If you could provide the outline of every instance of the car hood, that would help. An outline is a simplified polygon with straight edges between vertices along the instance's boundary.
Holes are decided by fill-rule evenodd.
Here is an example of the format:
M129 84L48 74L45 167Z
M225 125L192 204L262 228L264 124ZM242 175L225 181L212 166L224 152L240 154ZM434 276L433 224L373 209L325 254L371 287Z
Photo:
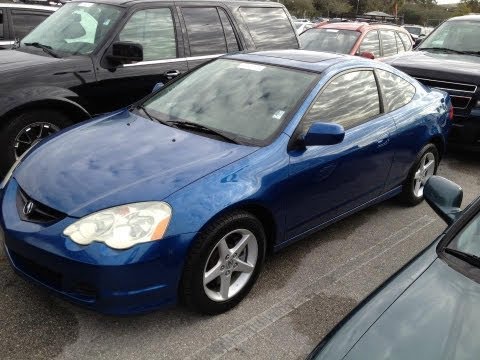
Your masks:
M378 319L359 340L344 359L466 359L475 358L480 352L480 344L478 337L480 326L480 285L451 268L442 260L437 258L429 267Z
M412 51L384 59L382 61L399 69L414 77L439 79L447 81L458 82L462 82L480 84L480 57L469 55L448 54L440 53L435 53L424 51Z
M36 67L42 66L44 65L62 61L62 59L52 57L48 56L37 55L32 53L20 51L12 50L2 50L0 53L0 73L9 71L22 69L31 67L35 66Z
M198 179L253 152L259 148L228 143L159 124L125 110L113 115L92 121L59 134L42 143L26 157L14 173L14 177L24 192L38 202L74 217L80 217L98 210L127 203L156 200L161 200Z

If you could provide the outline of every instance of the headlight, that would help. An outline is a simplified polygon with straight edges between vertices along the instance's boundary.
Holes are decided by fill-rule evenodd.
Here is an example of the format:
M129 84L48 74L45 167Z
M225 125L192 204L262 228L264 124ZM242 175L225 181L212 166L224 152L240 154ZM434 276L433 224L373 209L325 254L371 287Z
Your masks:
M76 243L82 245L87 245L95 241L104 243L108 246L115 249L125 249L138 244L162 239L168 227L172 213L171 208L166 202L144 202L124 205L100 211L87 216L70 225L62 233Z

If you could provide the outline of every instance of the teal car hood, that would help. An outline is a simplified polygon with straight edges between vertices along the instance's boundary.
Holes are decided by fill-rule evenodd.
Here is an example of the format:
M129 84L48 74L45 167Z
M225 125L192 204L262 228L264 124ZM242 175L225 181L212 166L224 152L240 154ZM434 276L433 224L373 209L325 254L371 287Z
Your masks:
M443 261L437 258L431 265L378 319L374 324L360 339L348 353L345 359L467 359L478 358L480 353L480 342L477 337L480 330L480 285L451 268Z

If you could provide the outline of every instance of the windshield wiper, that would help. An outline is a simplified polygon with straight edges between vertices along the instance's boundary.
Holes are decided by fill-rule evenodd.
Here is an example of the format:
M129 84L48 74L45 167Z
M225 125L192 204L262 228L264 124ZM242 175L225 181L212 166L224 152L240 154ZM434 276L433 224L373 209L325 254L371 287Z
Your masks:
M453 53L460 54L469 54L469 52L462 51L448 48L440 47L426 47L422 48L419 48L419 50L436 50L440 51Z
M54 52L50 46L42 44L38 42L32 42L30 43L24 43L25 46L31 46L42 49L44 52L56 58L60 58L60 56Z
M143 105L137 105L137 107L135 108L142 110L147 116L151 121L155 121L158 122L163 125L169 126L171 125L167 122L155 117L149 113Z
M475 255L471 254L455 249L449 248L445 248L444 250L445 252L454 256L476 267L480 267L480 257L479 257Z
M179 128L181 127L199 130L199 131L216 135L232 143L239 144L240 144L237 140L232 137L227 135L220 131L209 127L207 126L192 122L184 121L169 121L167 122L169 125L173 125Z

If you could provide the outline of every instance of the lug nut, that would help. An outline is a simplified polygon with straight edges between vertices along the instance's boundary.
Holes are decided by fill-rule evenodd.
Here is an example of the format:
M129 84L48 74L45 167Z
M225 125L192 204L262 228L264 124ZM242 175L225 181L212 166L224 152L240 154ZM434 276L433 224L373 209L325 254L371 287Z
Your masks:
M235 262L233 265L233 267L237 267L238 265L239 264Z
M228 260L230 256L228 255L226 255L225 259Z
M230 275L230 271L228 269L226 272L226 275Z
M225 266L223 264L221 267L221 270L224 270L225 268Z

